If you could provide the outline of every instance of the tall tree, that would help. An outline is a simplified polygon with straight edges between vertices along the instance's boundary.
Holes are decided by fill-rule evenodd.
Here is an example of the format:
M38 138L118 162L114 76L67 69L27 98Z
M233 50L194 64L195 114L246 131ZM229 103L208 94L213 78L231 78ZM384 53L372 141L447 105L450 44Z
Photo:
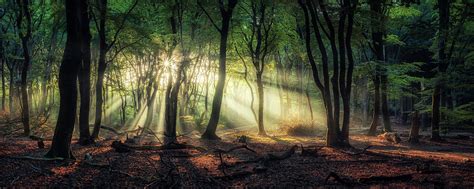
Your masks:
M307 55L312 69L313 78L319 90L321 91L326 112L327 128L327 145L335 147L345 146L349 146L349 135L350 101L350 95L352 82L353 62L351 46L351 39L352 33L354 12L357 5L357 1L346 0L342 1L340 5L338 22L339 24L338 36L339 44L339 50L336 45L336 39L335 30L331 18L327 9L327 1L319 0L320 1L302 0L298 1L303 10L304 18L305 36L304 36ZM311 35L311 27L314 33L321 57L322 65L322 81L319 75L319 70L313 55ZM332 79L330 78L329 55L323 40L324 38L323 33L330 42L333 61L333 75ZM339 123L339 98L343 99L344 114L342 128L342 133ZM320 17L320 13L324 19L324 23ZM338 58L339 53L343 54ZM344 61L347 56L348 61ZM347 30L343 29L347 27Z
M89 25L90 21L90 15L88 9L83 9L81 13L82 26L81 29L82 41L83 43L81 47L82 49L82 63L80 67L78 77L79 83L80 99L79 122L79 127L80 133L79 144L86 145L92 142L91 140L89 126L90 97L90 92L91 88L90 84L91 72L91 53L90 44L91 40L90 27ZM85 2L87 3L90 1L86 0Z
M448 37L449 29L450 0L438 0L438 11L439 15L438 24L438 64L437 66L439 75L445 73L448 66L447 58L446 53L446 45ZM440 120L440 105L441 95L443 88L441 81L437 78L434 88L432 96L432 118L431 127L432 131L431 138L433 140L440 140L441 138L439 134L439 130L440 128L439 124Z
M99 54L97 74L96 89L96 98L95 117L94 128L91 136L93 140L98 138L101 125L103 109L103 102L104 104L103 95L104 81L105 73L107 66L107 59L106 61L107 54L117 41L118 36L124 27L125 22L128 17L132 11L136 6L138 4L138 0L135 1L120 22L118 27L109 43L108 44L106 39L107 33L106 29L107 11L107 7L108 3L107 0L97 0L97 6L99 14L98 23L97 27L99 38Z
M30 133L29 108L28 87L27 76L28 78L28 72L30 65L30 61L31 57L30 56L29 41L31 37L32 33L32 26L31 19L30 4L29 0L17 0L18 10L17 21L18 35L21 41L21 45L23 50L23 63L21 69L21 89L22 117L22 121L24 129L24 135L28 136ZM26 29L23 28L23 19L26 19Z
M72 135L74 128L76 114L77 96L77 80L80 67L82 63L82 47L83 43L82 34L82 27L86 21L82 20L82 13L87 11L87 2L80 0L67 0L65 1L67 28L67 39L62 61L59 72L59 81L58 81L60 96L60 104L58 118L57 122L51 147L45 157L59 157L68 159L73 157L70 147Z
M226 78L226 68L227 46L227 42L230 25L231 20L233 11L237 3L237 0L228 0L227 7L223 0L218 0L219 8L221 15L222 19L221 23L221 27L217 26L217 25L209 14L198 0L198 4L202 9L220 35L219 65L218 79L215 91L212 105L212 109L210 119L205 132L203 133L202 138L207 139L214 139L212 140L221 139L216 135L216 131L220 116L221 107L223 96Z
M258 99L259 104L258 109L258 123L259 135L266 135L264 127L264 95L263 76L265 68L265 62L267 62L268 54L272 52L275 48L274 42L276 38L276 34L272 30L274 24L275 6L271 1L260 0L258 1L251 1L249 14L251 22L250 31L250 36L243 32L242 32L247 49L250 56L256 72L256 76ZM271 5L267 4L271 3Z
M373 119L369 131L369 135L375 135L376 129L378 122L380 113L382 113L384 127L384 131L388 132L392 131L390 121L390 117L389 115L387 94L388 78L387 72L385 68L384 43L383 39L385 35L386 11L387 8L385 0L370 0L369 3L371 14L372 25L371 30L372 43L371 47L376 59L377 63L373 80L374 86L374 106Z

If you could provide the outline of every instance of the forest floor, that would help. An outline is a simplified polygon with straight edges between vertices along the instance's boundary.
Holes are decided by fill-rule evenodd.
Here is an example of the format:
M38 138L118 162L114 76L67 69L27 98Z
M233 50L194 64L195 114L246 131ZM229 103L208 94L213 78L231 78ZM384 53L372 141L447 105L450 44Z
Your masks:
M337 149L324 147L324 137L294 137L276 134L265 137L257 136L250 131L228 132L220 133L224 140L218 141L201 140L194 136L179 137L179 142L203 148L192 148L172 150L153 149L137 150L126 153L118 153L111 146L114 138L104 139L91 146L80 146L73 141L72 150L76 157L76 161L48 161L31 158L36 157L41 158L50 146L50 141L45 141L45 149L39 149L36 141L27 138L15 137L0 137L0 187L96 187L100 188L133 187L217 188L228 187L276 187L281 188L306 186L307 187L336 188L340 187L359 188L474 188L474 141L472 136L463 139L449 138L442 142L432 142L426 137L422 137L419 145L410 145L407 141L406 129L400 129L402 143L395 144L378 137L368 137L357 131L351 131L351 143L354 148L348 149ZM238 146L242 147L227 153L222 151ZM246 144L240 142L245 139Z

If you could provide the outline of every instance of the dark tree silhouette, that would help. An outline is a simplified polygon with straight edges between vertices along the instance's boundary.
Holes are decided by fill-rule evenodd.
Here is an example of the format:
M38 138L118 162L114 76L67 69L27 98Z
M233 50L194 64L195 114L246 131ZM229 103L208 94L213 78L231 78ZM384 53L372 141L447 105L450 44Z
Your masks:
M84 24L86 22L81 15L84 11L87 12L87 1L75 0L66 0L65 5L66 9L67 33L67 39L59 74L59 79L60 105L58 118L51 147L45 157L51 157L74 158L70 149L71 140L74 127L77 101L77 79L82 60L82 50L83 40L81 32Z

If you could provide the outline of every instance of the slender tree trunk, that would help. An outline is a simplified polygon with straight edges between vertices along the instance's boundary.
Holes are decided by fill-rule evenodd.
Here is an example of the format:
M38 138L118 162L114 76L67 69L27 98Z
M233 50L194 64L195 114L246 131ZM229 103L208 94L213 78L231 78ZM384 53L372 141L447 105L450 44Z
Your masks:
M24 135L27 136L30 134L29 111L28 85L27 79L30 61L30 55L28 43L31 36L31 18L29 4L29 0L17 0L17 3L20 7L20 13L17 18L18 34L21 41L23 51L23 55L24 59L21 71L21 91L22 113L22 121L24 129ZM26 35L21 30L23 18L24 16L26 19Z
M15 78L14 74L14 69L10 69L9 90L9 106L10 116L12 116L14 115L16 110L15 110L13 106L14 106L14 101L13 97L15 93L15 84L14 80Z
M350 105L352 86L352 81L354 66L354 61L352 47L352 35L354 22L354 18L355 4L353 8L349 0L344 0L344 6L348 13L347 17L348 23L346 34L344 40L345 49L347 54L347 60L348 64L347 69L347 75L346 75L344 66L341 66L341 75L344 75L340 79L342 80L340 84L341 91L343 91L342 99L343 101L343 113L342 136L343 144L349 146L349 133L350 119L351 109Z
M91 37L89 23L90 22L89 13L86 9L81 11L81 17L83 24L82 30L81 32L83 41L82 48L82 63L78 74L80 95L80 101L79 124L80 135L79 142L82 145L87 145L91 143L91 139L89 127L89 122L90 100L90 93L91 87L90 83L91 73L91 51L90 47Z
M68 159L73 157L70 147L72 135L74 128L77 100L77 80L79 68L82 60L81 53L81 46L82 42L81 35L81 12L87 9L86 1L74 0L66 0L66 9L67 31L68 34L62 62L60 67L59 74L60 104L59 113L57 122L51 147L49 151L46 155L48 157L60 157Z
M257 73L257 79L258 97L259 101L258 116L258 128L259 130L258 135L265 136L266 134L266 132L264 128L264 114L263 116L264 108L264 92L263 83L262 79L263 75L262 73Z
M438 74L446 72L447 65L446 52L445 52L448 35L449 25L449 7L450 5L449 0L438 0L439 18L439 28L438 35L439 33L438 46ZM432 133L431 140L440 140L441 138L439 134L440 126L439 124L441 115L440 114L440 102L441 94L443 91L440 81L436 81L432 97L432 120L431 125L432 129Z
M0 39L0 53L1 69L2 77L1 75L2 85L2 97L1 101L2 105L2 111L5 111L6 95L5 78L5 63L3 47L3 40Z
M48 95L48 82L49 84L51 78L52 66L54 59L54 51L56 50L56 46L57 34L59 29L60 28L57 25L53 26L50 42L50 46L49 46L46 64L44 68L44 74L42 82L42 96L40 104L40 112L45 112L46 110ZM54 24L60 24L59 23L59 19L55 18Z
M215 140L220 138L216 135L216 131L220 116L221 107L223 96L226 78L226 63L227 47L227 43L229 28L233 10L237 3L237 0L229 0L227 10L223 10L225 9L223 5L219 7L221 7L221 13L222 17L221 28L219 29L220 35L219 65L218 80L214 95L211 112L210 119L205 132L203 133L202 138Z
M98 0L100 14L99 17L99 55L97 75L96 90L96 102L95 119L93 132L91 136L93 140L98 139L102 119L103 105L103 97L104 79L106 68L106 57L107 49L105 27L105 23L107 12L107 0Z
M384 71L384 72L381 76L381 90L382 114L384 126L384 131L387 132L392 132L392 130L390 120L390 114L388 106L387 91L388 80L387 78L386 71Z

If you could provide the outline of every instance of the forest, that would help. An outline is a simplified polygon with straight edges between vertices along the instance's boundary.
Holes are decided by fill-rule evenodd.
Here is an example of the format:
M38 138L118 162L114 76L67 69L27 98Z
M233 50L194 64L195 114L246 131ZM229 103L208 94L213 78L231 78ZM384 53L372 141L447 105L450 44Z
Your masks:
M258 188L473 188L474 182L474 0L0 0L0 55L1 73L0 142L0 188Z

